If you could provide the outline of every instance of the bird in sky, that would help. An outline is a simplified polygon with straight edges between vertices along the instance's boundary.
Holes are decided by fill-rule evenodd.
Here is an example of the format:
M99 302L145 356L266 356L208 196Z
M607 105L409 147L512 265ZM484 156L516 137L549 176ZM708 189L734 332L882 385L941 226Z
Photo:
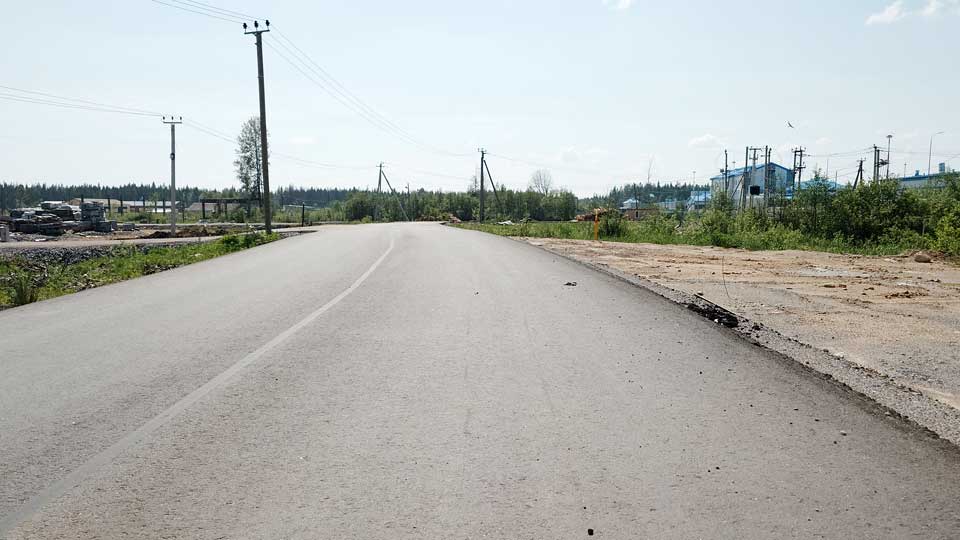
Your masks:
M792 124L792 123L788 121L787 124L790 128L795 129L795 128Z

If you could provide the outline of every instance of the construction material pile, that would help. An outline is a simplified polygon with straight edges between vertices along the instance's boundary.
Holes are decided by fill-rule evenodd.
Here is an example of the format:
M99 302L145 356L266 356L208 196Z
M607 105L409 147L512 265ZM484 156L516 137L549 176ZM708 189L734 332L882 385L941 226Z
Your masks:
M47 236L58 236L63 234L67 231L79 232L84 231L111 232L117 229L117 222L107 219L105 207L99 202L84 202L79 208L65 204L45 202L38 208L24 208L11 210L10 216L0 218L11 232L27 234L39 234Z

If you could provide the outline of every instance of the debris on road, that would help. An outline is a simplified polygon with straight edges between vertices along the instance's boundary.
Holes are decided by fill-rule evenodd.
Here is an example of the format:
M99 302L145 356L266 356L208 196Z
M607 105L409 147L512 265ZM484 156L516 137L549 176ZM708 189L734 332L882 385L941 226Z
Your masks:
M577 286L577 282L575 281L569 281L564 284L564 286L574 287Z
M692 302L687 304L687 308L709 319L716 323L721 324L730 328L736 328L739 324L739 320L736 315L722 307L706 300L701 297L698 302Z
M539 238L527 240L554 252L597 265L602 265L715 304L721 304L730 311L715 311L705 303L688 306L692 310L721 324L733 325L726 313L760 323L770 330L872 372L954 408L960 410L960 310L960 267L926 252L883 257L798 251L752 251L700 246L605 242L601 245L588 241Z

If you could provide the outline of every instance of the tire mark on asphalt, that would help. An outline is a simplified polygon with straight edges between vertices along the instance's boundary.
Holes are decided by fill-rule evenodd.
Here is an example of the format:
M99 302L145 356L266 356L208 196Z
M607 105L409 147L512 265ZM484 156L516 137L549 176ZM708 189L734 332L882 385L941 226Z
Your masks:
M123 452L154 432L210 393L226 384L266 354L332 308L358 288L368 279L394 249L395 240L391 237L389 246L383 254L351 285L325 304L302 319L210 380L104 450L98 453L64 477L43 489L11 513L0 518L0 537L4 537L19 524L36 514L42 507L76 487Z

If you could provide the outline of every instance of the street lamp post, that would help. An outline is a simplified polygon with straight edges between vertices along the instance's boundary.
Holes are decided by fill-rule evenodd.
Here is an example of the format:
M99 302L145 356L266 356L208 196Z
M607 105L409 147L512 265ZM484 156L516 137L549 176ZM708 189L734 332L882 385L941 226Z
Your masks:
M931 135L930 140L928 158L928 167L927 176L930 176L931 172L932 160L932 150L933 140L936 135L944 134L944 130Z

